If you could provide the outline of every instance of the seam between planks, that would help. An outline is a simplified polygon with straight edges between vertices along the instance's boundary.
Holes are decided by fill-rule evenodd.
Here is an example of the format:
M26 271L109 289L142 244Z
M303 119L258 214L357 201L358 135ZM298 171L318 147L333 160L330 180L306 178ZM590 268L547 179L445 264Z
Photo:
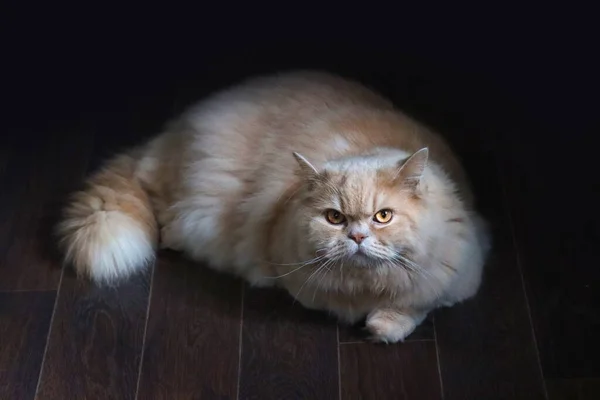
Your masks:
M341 373L341 364L340 345L343 343L340 343L339 326L339 324L336 324L336 338L337 356L338 384L338 396L339 400L343 399L342 398L342 392Z
M245 286L244 282L241 282L241 297L240 320L239 330L238 353L238 371L237 378L236 399L240 400L239 399L240 395L240 388L242 368L242 346L243 336L242 338L243 330L244 304L245 290Z
M0 294L6 294L27 293L35 293L54 292L58 292L58 288L60 284L60 278L56 289L26 289L6 290L0 290Z
M46 360L48 349L49 348L52 331L54 321L58 304L60 293L62 285L66 266L67 265L63 264L58 284L58 288L56 290L55 300L49 324L48 331L46 337L46 342L38 375L38 378L34 395L34 399L37 399L43 376L43 371Z
M151 303L153 290L154 277L156 269L158 264L155 259L151 274L149 291L147 301L146 319L145 322L142 340L142 344L140 358L139 362L138 373L135 392L134 399L138 398L141 381L144 357L145 355L145 345L147 333Z
M443 379L441 370L441 366L437 336L437 331L435 315L433 317L434 339L434 343L436 351L437 368L438 372L440 386L440 390L441 398L443 400L445 397L443 382Z
M339 342L339 345L348 345L367 344L374 344L371 342L367 341L363 341L357 340L359 341L345 341ZM434 339L408 339L403 342L407 344L418 342L433 342L436 340Z

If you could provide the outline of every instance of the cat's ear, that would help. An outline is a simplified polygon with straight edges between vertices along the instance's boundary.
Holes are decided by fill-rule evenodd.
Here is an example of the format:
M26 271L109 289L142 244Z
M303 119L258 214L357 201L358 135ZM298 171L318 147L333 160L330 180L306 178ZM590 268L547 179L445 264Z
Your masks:
M303 178L308 179L312 179L316 178L319 174L317 170L305 157L294 151L293 155L299 165L300 169L300 173Z
M407 159L400 163L398 172L395 178L399 181L412 189L416 189L420 182L427 164L429 155L429 151L427 147L425 147L416 152Z

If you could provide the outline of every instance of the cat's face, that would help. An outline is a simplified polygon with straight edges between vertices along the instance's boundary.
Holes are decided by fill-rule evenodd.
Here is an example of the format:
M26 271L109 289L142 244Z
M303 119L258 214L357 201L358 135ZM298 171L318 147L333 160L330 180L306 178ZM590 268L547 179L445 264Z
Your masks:
M426 164L427 150L408 159L390 161L373 156L344 160L329 164L321 171L313 171L304 204L304 214L308 238L317 256L322 256L327 259L361 267L374 267L404 262L404 255L418 239L416 223L423 206L417 192L419 181Z

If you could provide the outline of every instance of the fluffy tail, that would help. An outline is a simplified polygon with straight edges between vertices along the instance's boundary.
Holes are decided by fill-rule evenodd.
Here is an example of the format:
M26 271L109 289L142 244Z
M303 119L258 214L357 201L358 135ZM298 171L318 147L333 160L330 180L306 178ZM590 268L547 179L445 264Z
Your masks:
M154 258L158 235L157 224L148 195L135 175L136 165L136 158L130 155L122 155L112 160L88 180L86 188L74 195L72 200L65 210L64 219L56 229L65 253L65 260L74 266L78 274L86 276L99 283L109 283L128 276L144 267Z

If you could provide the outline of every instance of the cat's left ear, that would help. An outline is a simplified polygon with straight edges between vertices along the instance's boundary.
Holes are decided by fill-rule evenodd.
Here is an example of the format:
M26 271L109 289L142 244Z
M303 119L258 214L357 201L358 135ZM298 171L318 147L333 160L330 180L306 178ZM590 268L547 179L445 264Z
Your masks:
M318 170L303 156L296 152L294 152L293 155L299 165L300 169L300 173L303 178L309 180L315 179L319 174Z
M395 179L399 181L404 185L408 186L412 189L416 189L421 181L425 169L427 165L429 154L429 149L426 147L419 150L409 157L408 159L404 160L400 163L398 172Z

